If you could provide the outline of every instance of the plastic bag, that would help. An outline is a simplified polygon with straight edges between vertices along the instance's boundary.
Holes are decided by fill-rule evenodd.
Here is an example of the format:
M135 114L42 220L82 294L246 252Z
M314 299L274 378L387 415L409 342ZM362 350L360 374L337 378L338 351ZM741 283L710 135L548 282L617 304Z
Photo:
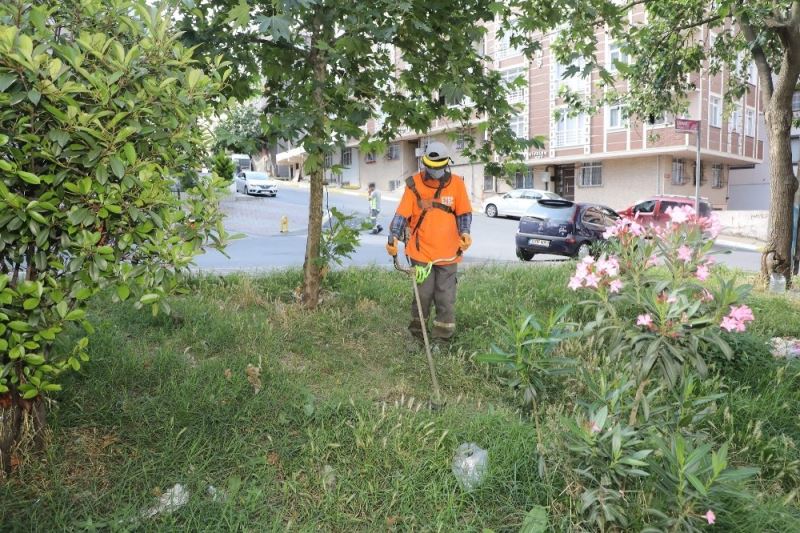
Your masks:
M778 273L772 273L770 277L769 286L769 292L776 293L786 293L786 278L782 274Z
M488 452L474 443L464 443L459 446L453 459L452 467L452 471L463 490L470 491L477 487L481 483L488 468Z

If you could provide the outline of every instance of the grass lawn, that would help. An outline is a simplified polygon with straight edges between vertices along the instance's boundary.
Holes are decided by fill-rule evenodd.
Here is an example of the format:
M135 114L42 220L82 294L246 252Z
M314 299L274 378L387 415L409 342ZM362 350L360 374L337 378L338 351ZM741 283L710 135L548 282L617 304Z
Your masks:
M474 361L475 354L488 350L496 331L493 321L514 313L545 313L577 297L565 287L572 267L466 269L460 277L457 340L434 349L447 408L434 414L423 407L431 392L423 348L406 334L411 290L407 278L381 270L352 270L330 274L328 296L318 311L309 314L293 303L292 292L302 278L294 271L263 277L198 278L187 296L172 300L173 315L153 317L126 304L99 303L91 318L97 329L91 340L92 361L67 379L51 410L48 451L24 458L11 481L0 487L0 529L21 531L88 530L100 527L122 530L373 531L400 530L517 531L528 509L537 504L548 507L551 529L568 531L582 528L570 495L576 492L554 450L561 416L570 416L575 399L569 387L556 380L544 399L543 456L538 455L535 427L518 411L519 399L498 382L496 371ZM773 362L763 343L769 335L800 335L799 305L757 294L749 302L757 315L751 333L740 336L735 346L740 362L721 366L727 393L717 416L720 434L730 435L732 462L763 468L750 488L758 494L756 507L719 514L719 531L800 531L800 366ZM484 483L470 494L461 490L449 468L454 451L462 442L475 442L489 451L490 470ZM190 492L189 502L176 512L139 520L138 515L178 482ZM262 366L262 390L257 395L245 372L248 365ZM207 495L208 485L225 492L224 500Z

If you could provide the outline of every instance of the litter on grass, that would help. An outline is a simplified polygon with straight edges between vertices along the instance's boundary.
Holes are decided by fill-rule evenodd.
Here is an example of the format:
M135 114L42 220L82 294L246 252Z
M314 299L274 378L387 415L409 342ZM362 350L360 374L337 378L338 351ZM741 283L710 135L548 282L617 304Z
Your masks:
M772 355L777 358L790 359L795 359L800 358L800 339L788 337L773 337L770 342Z
M151 518L160 514L168 514L173 512L185 505L189 500L189 493L185 486L181 484L177 484L160 496L159 501L157 505L141 512L141 518Z
M483 479L488 467L488 452L474 443L464 443L459 446L453 459L452 467L452 471L463 490L470 491L479 486Z

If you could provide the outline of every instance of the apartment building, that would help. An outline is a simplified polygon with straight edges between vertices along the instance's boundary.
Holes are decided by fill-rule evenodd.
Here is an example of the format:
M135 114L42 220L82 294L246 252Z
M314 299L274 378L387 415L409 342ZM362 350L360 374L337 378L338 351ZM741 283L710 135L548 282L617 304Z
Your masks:
M555 36L543 36L541 53L530 60L509 44L509 37L497 38L491 30L485 45L486 55L507 83L521 77L528 83L509 94L510 102L520 105L520 112L510 120L512 128L520 138L543 136L547 140L543 149L532 149L523 155L527 169L508 180L485 175L482 165L469 161L461 155L465 135L472 135L478 143L483 142L475 130L462 132L459 125L440 120L427 132L403 132L383 154L358 154L355 146L350 146L329 161L330 166L341 162L346 168L341 178L330 174L329 181L354 184L364 188L373 181L379 189L390 191L402 186L404 179L418 170L420 149L433 139L450 145L454 158L453 172L463 176L474 202L512 188L539 188L554 191L568 199L601 203L614 208L623 208L643 197L654 194L694 195L696 144L695 135L675 133L672 117L664 116L644 123L627 120L623 105L609 106L595 116L558 114L567 107L558 94L564 84L573 91L589 95L596 88L597 72L586 78L564 78L569 65L560 65L549 48ZM728 205L730 169L756 165L764 160L763 117L758 78L754 67L750 65L748 90L741 100L724 110L727 74L695 73L691 77L697 88L689 97L689 109L686 118L701 119L701 195L708 198L715 208L724 209ZM598 57L613 72L613 61L627 61L622 51L602 32ZM631 16L633 21L644 22L645 14L642 6L637 6ZM702 37L709 46L717 36L705 29ZM381 124L371 121L367 129L374 132ZM402 67L402 57L394 56L398 70Z

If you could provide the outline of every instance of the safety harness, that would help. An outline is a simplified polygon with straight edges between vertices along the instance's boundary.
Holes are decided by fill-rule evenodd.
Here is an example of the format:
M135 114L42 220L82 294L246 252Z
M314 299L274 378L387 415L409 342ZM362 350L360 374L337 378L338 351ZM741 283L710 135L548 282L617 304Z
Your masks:
M436 190L433 199L423 199L418 190L415 183L414 175L406 179L406 187L415 195L418 207L422 210L416 223L411 230L410 237L414 237L417 250L420 250L419 234L419 230L424 219L427 213L430 209L439 209L448 213L457 219L457 215L452 207L439 201L442 189L452 180L452 175L448 175L447 180L440 179ZM459 250L457 255L461 255L461 250Z

